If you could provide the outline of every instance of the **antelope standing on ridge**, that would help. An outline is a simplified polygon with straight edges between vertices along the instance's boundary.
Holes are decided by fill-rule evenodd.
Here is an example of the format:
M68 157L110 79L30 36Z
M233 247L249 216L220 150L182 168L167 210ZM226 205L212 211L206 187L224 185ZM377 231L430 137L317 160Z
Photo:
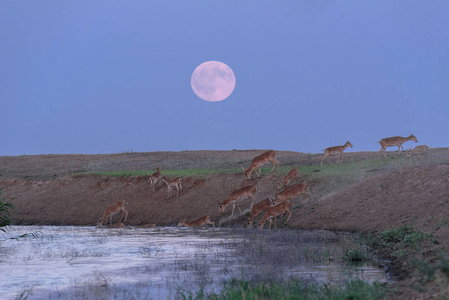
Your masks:
M428 156L428 152L429 148L427 145L418 145L420 146L416 146L414 149L406 151L406 156L409 157L413 154L417 153L418 154L418 158L420 158L420 155L421 153L427 156Z
M417 138L413 135L411 133L409 137L402 137L398 136L386 138L384 138L377 142L381 145L381 149L378 152L377 157L377 159L382 152L385 158L387 158L385 152L387 148L387 147L398 146L398 155L401 155L400 154L403 149L402 144L406 142L411 140L417 142L418 142Z
M342 162L341 161L342 154L343 152L348 146L352 148L354 146L348 141L342 146L337 146L329 147L323 150L321 150L325 152L325 154L321 161L321 167L324 159L328 159L327 160L330 165L331 163L329 160L329 156L335 154L339 154L339 158L337 162L338 163Z

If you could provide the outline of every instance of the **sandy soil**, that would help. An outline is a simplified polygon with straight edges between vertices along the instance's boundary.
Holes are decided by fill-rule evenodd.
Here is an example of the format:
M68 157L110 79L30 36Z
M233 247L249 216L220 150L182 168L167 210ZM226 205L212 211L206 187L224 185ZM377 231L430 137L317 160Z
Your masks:
M183 187L179 197L167 199L167 188L162 184L153 191L147 176L114 177L94 175L70 175L77 172L100 171L146 171L161 167L162 174L167 169L182 169L203 167L232 168L247 167L253 157L263 152L259 150L235 151L197 151L113 154L107 155L55 155L0 157L0 185L7 200L13 199L16 209L13 220L17 224L95 225L105 208L116 201L127 200L128 225L140 225L150 223L161 225L174 225L184 218L190 221L205 215L210 215L213 222L226 226L243 226L248 216L250 200L242 200L243 217L237 209L233 219L229 219L231 206L221 215L218 211L218 202L222 202L234 189L247 185L243 173L221 174L183 178ZM433 234L446 251L449 247L449 164L404 167L397 170L377 170L369 177L326 194L323 190L335 183L328 179L309 181L314 195L310 203L301 199L294 202L293 214L287 226L300 229L324 229L350 231L380 231L408 224L419 230ZM276 158L284 165L299 166L318 165L323 154L308 154L293 152L279 151ZM270 195L274 196L277 184L284 174L274 173L250 181L261 190L256 195L256 203ZM344 161L358 161L376 157L374 152L353 152L343 154ZM433 153L449 151L449 149L434 149ZM395 155L390 151L389 156Z

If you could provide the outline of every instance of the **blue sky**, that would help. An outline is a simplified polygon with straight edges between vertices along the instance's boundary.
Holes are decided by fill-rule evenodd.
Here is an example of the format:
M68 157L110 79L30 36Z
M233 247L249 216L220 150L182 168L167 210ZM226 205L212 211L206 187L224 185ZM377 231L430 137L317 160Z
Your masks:
M329 146L342 145L348 140L355 146L350 151L376 151L380 148L376 141L390 136L415 134L421 144L449 147L449 1L415 1L411 0L385 1L265 1L186 1L22 1L2 0L0 4L0 97L2 116L0 120L1 155L80 153L88 154L101 153L201 150L264 149L286 150L316 153ZM231 67L236 77L236 88L227 100L211 103L200 99L194 94L190 85L191 74L198 65L209 60L221 61ZM416 145L412 142L404 144L405 149Z

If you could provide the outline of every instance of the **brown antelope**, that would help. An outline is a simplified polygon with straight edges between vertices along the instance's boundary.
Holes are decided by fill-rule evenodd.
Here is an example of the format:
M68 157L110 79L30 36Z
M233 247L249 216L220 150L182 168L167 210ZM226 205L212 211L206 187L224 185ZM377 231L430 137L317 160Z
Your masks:
M125 209L125 201L119 201L108 207L107 207L102 216L99 220L97 224L97 228L98 227L102 226L105 221L107 222L108 217L110 221L110 225L112 225L112 216L120 212L120 217L119 224L123 217L123 213L126 213L124 222L126 222L128 213Z
M254 205L254 206L251 211L250 216L247 223L247 227L252 227L252 225L254 218L260 214L260 212L267 210L270 206L271 207L273 201L271 197L270 197L266 199Z
M282 187L286 187L290 182L291 181L295 180L297 182L299 178L298 175L298 170L297 168L293 168L286 174L281 182L277 185L277 189L281 189Z
M254 158L251 164L247 170L244 170L242 166L242 168L245 172L245 176L247 180L249 180L251 176L253 169L255 173L260 179L261 167L264 165L269 162L273 162L273 167L270 172L272 172L275 168L277 164L278 170L279 172L279 163L275 158L276 151L270 150Z
M427 145L418 145L420 146L416 146L414 149L406 151L406 156L409 157L413 154L417 153L419 158L421 153L422 153L427 156L428 156L428 152L429 148Z
M335 154L339 154L339 158L337 162L338 163L342 162L341 161L342 154L343 152L348 146L352 148L354 146L348 141L342 146L337 146L329 147L323 150L321 150L325 152L325 154L321 161L321 166L322 164L324 159L328 159L327 160L330 165L331 163L329 160L329 156Z
M121 222L107 226L107 228L124 228L125 226L125 224Z
M401 151L402 150L403 150L402 144L410 140L412 140L416 142L418 142L417 138L413 135L412 134L408 137L402 137L398 136L381 139L381 140L376 143L380 143L381 147L381 148L378 152L377 157L377 159L382 152L385 158L387 158L385 152L388 146L389 147L394 146L398 146L398 155L400 155Z
M178 224L178 226L192 227L202 227L208 224L210 225L214 225L212 226L215 227L215 223L210 221L210 216L204 216L192 222L187 222L186 220L180 221Z
M251 198L252 199L251 208L252 208L254 204L254 200L253 196L257 189L254 185L249 185L242 188L233 191L229 197L223 202L220 204L219 202L219 213L222 213L225 209L227 205L231 204L233 205L232 210L231 217L232 217L235 207L236 207L242 212L239 206L239 201L247 198Z
M153 187L153 190L156 190L156 184L158 184L162 179L162 175L159 168L157 168L155 173L151 174L149 180L150 178L150 182Z
M173 188L175 188L177 189L177 193L176 197L178 197L181 189L182 189L182 184L181 186L182 180L180 177L177 177L173 179L167 179L164 175L162 178L162 181L166 184L168 188L168 192L167 199L169 199L171 195Z
M156 224L152 223L147 223L149 224L145 224L137 226L137 228L156 228Z
M267 209L267 210L264 217L260 223L259 224L259 229L263 228L266 221L270 219L269 229L271 229L272 218L273 220L274 218L274 224L276 227L276 217L286 213L288 216L286 221L287 223L291 215L290 207L292 203L292 199L288 199L288 200L283 201L280 203Z
M277 195L273 202L272 206L278 205L280 203L287 199L294 200L292 199L299 196L303 193L307 199L308 198L310 203L311 195L310 189L307 184L303 183L297 183L288 187Z

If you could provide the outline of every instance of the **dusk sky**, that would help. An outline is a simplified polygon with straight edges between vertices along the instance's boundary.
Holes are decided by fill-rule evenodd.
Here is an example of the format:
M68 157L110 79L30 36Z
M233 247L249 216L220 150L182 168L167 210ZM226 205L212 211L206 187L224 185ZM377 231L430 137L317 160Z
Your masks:
M381 148L376 142L385 137L415 135L420 143L409 142L403 145L407 149L420 144L449 147L449 1L378 0L374 1L275 1L271 0L243 1L239 0L169 1L31 1L1 0L0 5L0 100L2 113L0 121L1 155L63 154L80 153L86 154L107 153L198 150L268 149L318 153L324 148L343 144L348 140L355 146L349 151L376 151ZM219 61L228 65L235 73L236 87L228 98L218 103L201 100L191 89L191 76L196 67L207 61Z

